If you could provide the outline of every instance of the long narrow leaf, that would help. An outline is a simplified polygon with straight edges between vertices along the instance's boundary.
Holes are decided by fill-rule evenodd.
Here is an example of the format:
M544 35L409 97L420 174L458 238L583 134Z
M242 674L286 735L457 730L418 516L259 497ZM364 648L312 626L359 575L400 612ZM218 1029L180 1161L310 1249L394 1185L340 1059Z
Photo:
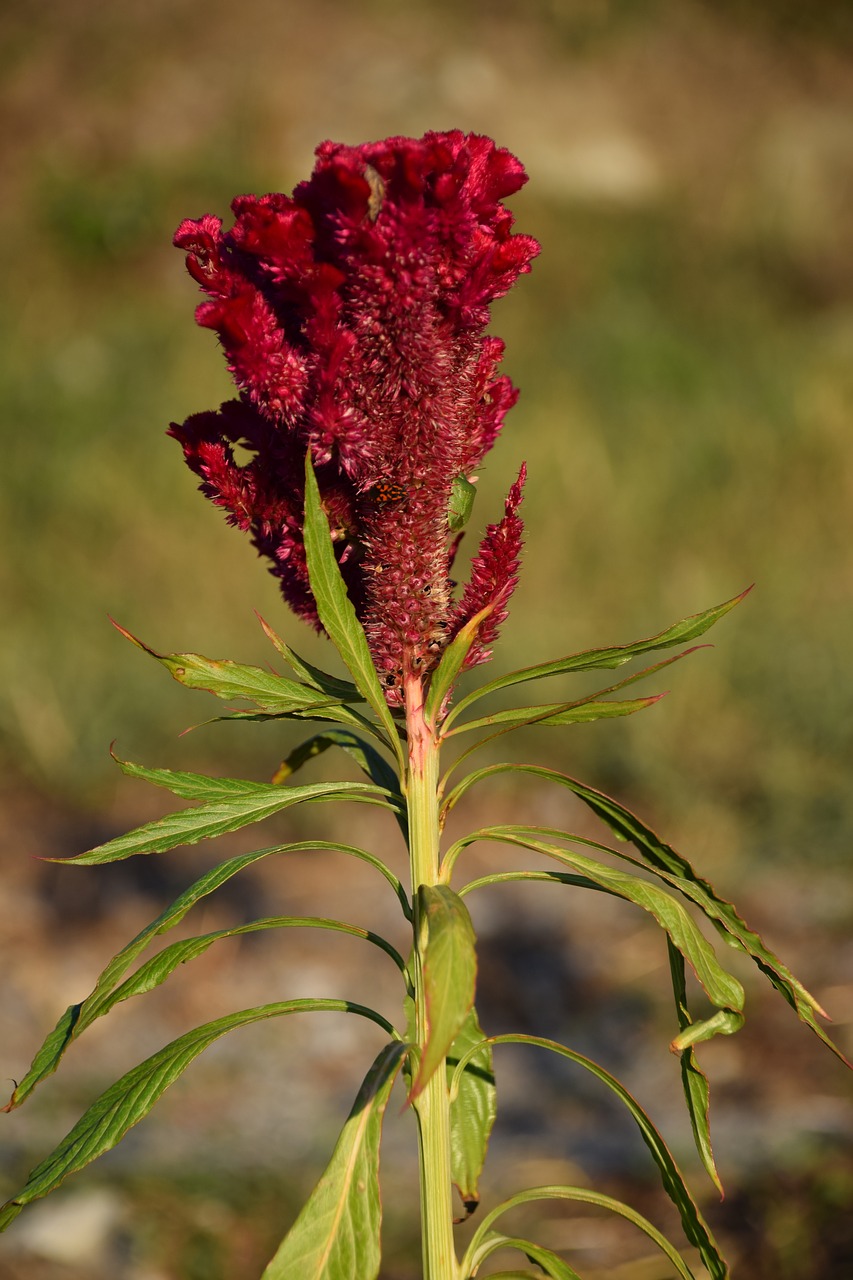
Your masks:
M511 1033L490 1037L488 1042L493 1046L517 1044L543 1048L565 1058L589 1071L617 1097L631 1115L658 1168L665 1191L678 1210L686 1237L699 1251L704 1264L713 1280L726 1280L728 1269L709 1227L692 1197L679 1168L659 1131L641 1106L617 1079L594 1061L553 1040L536 1036ZM458 1071L465 1066L462 1058Z
M631 843L639 852L650 868L669 873L681 893L696 904L730 944L745 952L783 996L804 1023L847 1065L852 1065L820 1025L814 1015L828 1016L817 1001L782 962L747 925L730 902L719 896L711 885L697 874L687 859L665 843L632 812L608 796L568 776L541 766L506 764L498 764L473 772L455 787L444 803L443 818L471 786L487 777L511 771L527 773L555 782L573 792L619 837Z
M385 731L374 721L347 704L329 701L318 703L307 709L299 709L284 714L258 711L235 711L215 717L203 724L239 721L247 721L261 723L273 721L329 722L342 724L373 736L385 746L394 750Z
M553 1280L580 1280L578 1273L563 1260L551 1251L531 1241L518 1237L507 1236L499 1232L490 1232L482 1242L475 1261L478 1268L487 1257L502 1249L513 1249L522 1252L541 1269L540 1276L542 1272ZM535 1277L534 1273L514 1270L492 1273L491 1280L508 1280L512 1277Z
M135 1124L146 1116L165 1091L201 1052L227 1032L260 1020L305 1011L332 1011L354 1013L373 1021L396 1039L396 1032L389 1022L374 1010L345 1000L299 999L272 1003L231 1014L196 1028L172 1042L127 1073L101 1095L48 1157L33 1169L23 1189L0 1209L0 1231L5 1230L25 1205L50 1193L67 1177L114 1147Z
M710 1099L710 1086L707 1078L698 1065L693 1046L689 1045L680 1052L680 1061L683 1090L696 1146L705 1169L722 1196L723 1190L711 1144L709 1115ZM694 1024L687 1003L684 960L680 953L669 943L669 956L676 1010L680 1028L682 1032Z
M349 598L334 554L327 517L323 511L309 451L306 456L304 539L309 579L321 622L350 672L357 687L374 711L402 765L403 759L397 728L389 709L375 669L364 632Z
M688 961L711 1002L718 1008L741 1014L744 1002L744 991L738 980L721 967L712 948L686 909L674 896L658 886L574 852L525 837L499 827L483 829L473 837L517 845L556 860L600 887L605 891L639 906L653 917ZM481 877L474 883L480 888L490 881L490 877ZM466 896L473 886L467 885L460 892L460 896ZM529 873L516 873L523 878Z
M555 726L590 722L601 719L630 715L660 701L666 694L659 694L636 699L595 701L587 700L507 709L479 719L465 722L441 735L446 738L481 728L497 728L499 733L536 724L540 726Z
M216 660L192 653L160 654L113 621L117 630L135 645L154 658L170 672L174 679L188 688L207 691L222 699L244 699L252 702L262 711L279 714L289 713L341 700L309 685L290 680L262 668L239 664L231 660Z
M701 646L695 646L659 661L652 665L621 679L608 687L591 692L571 702L508 709L477 720L463 723L455 729L447 730L446 726L454 719L453 713L447 717L442 736L450 737L457 733L498 723L505 723L512 728L534 723L557 725L602 718L598 708L622 707L629 709L605 714L627 714L659 700L666 694L651 696L638 707L627 701L616 701L611 695L649 677L696 652ZM587 717L576 714L576 710L585 707L596 708L595 713Z
M263 630L275 648L302 680L326 696L344 702L355 702L364 701L363 695L352 682L341 679L323 671L302 658L289 646L283 640L263 618L257 615Z
M68 865L94 865L121 860L139 854L151 854L213 838L262 820L293 805L322 800L352 800L365 803L384 804L378 788L360 782L320 783L299 787L285 787L239 780L204 779L204 784L216 783L223 795L190 809L185 809L148 823L77 856L67 859L46 859ZM144 770L136 765L138 776L145 776L152 782L158 774L161 784L184 796L192 794L189 790L176 790L192 785L187 779L202 778L202 775L174 774L167 770Z
M331 729L311 737L294 749L282 763L272 779L273 783L282 783L306 763L332 747L338 747L353 759L368 777L391 796L396 803L395 816L401 828L404 838L408 843L408 820L406 804L396 773L384 758L372 747L355 734L348 731Z
M652 637L625 645L588 650L552 661L517 670L477 688L460 701L447 718L454 719L477 700L492 693L524 682L583 670L615 668L641 654L688 642L702 635L721 618L743 600L751 588L713 608L684 619Z
M262 1280L352 1280L376 1280L380 1264L381 1202L379 1188L379 1153L383 1112L407 1046L394 1042L382 1049L364 1082L338 1140L330 1162L312 1194L264 1272Z
M631 1222L647 1235L666 1256L682 1280L696 1280L695 1276L673 1245L646 1219L630 1207L608 1196L580 1187L552 1185L532 1188L515 1194L495 1207L484 1219L472 1238L460 1265L461 1276L472 1275L474 1260L479 1256L482 1244L494 1221L503 1214L523 1204L546 1199L564 1200L594 1205L613 1212Z
M357 847L324 841L303 841L261 849L226 860L200 877L114 957L101 973L91 993L82 1001L67 1008L34 1057L31 1067L1 1111L10 1111L22 1104L40 1082L55 1071L70 1045L83 1031L112 1007L116 988L133 963L156 937L163 935L180 923L196 903L215 891L240 871L271 855L318 851L339 852L365 862L379 871L395 891L407 919L411 919L411 908L401 881L374 855Z

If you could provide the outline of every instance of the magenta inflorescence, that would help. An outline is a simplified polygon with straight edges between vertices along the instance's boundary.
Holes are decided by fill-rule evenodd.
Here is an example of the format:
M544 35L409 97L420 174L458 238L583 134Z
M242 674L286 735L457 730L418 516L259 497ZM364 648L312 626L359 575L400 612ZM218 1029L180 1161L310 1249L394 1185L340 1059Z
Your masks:
M320 625L308 580L302 535L305 450L310 449L339 564L391 705L398 704L404 674L429 674L452 636L477 612L492 607L468 657L468 666L487 658L517 578L522 526L518 514L524 470L510 491L503 520L487 529L462 598L454 600L450 568L456 545L449 530L448 510L454 478L472 476L492 445L518 392L498 370L504 343L485 332L491 302L506 293L540 249L530 236L512 234L513 216L501 203L527 180L519 161L485 137L454 131L348 147L326 141L318 149L314 174L290 195L240 196L231 204L236 221L228 232L213 215L181 223L174 243L187 252L187 268L209 297L197 310L198 324L217 331L241 397L170 428L207 495L271 562L288 605L313 625ZM250 461L238 464L233 446L249 449Z

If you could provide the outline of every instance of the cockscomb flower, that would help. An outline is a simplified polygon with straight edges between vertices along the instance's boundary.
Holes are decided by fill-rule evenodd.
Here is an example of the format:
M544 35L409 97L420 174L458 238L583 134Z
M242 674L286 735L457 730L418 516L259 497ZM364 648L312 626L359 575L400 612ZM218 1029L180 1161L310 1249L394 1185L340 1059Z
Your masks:
M485 332L491 302L506 293L540 250L531 236L512 234L513 216L501 202L527 181L521 163L486 137L454 131L348 147L327 141L319 147L313 176L288 195L243 196L233 200L234 226L227 232L213 215L181 223L174 243L187 252L187 268L208 296L195 313L199 325L216 330L241 396L211 411L170 427L205 493L271 562L286 601L302 618L320 626L307 575L302 535L305 450L310 450L338 561L391 705L399 704L404 675L430 673L450 639L478 612L490 608L466 663L485 661L516 581L522 526L518 513L523 473L510 492L503 521L488 528L461 600L454 600L450 568L457 540L450 526L453 487L475 474L518 394L507 377L498 373L504 343ZM249 461L238 462L234 447L249 451Z

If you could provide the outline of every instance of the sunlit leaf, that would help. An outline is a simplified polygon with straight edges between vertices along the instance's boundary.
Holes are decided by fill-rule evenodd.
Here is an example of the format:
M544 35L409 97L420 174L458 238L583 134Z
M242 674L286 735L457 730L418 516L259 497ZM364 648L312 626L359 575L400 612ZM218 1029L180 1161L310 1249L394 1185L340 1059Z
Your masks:
M644 1110L619 1081L597 1063L555 1041L537 1036L510 1033L491 1037L491 1045L519 1044L542 1048L563 1057L587 1070L615 1094L633 1118L657 1166L666 1192L678 1210L686 1237L698 1250L712 1280L725 1280L728 1270L711 1231L691 1195L682 1175L663 1138Z
M461 700L447 719L454 719L477 700L488 695L524 682L574 672L595 669L615 668L642 654L688 642L702 635L721 618L744 599L751 587L735 597L715 607L682 620L652 637L625 645L588 650L552 661L517 670L478 687Z
M391 1035L397 1034L387 1020L373 1010L344 1000L299 999L268 1004L231 1014L196 1028L172 1042L127 1073L101 1095L48 1157L32 1170L23 1189L0 1209L0 1231L4 1230L27 1204L50 1193L67 1177L114 1147L135 1124L146 1116L165 1091L201 1052L227 1032L260 1020L304 1011L332 1011L354 1013L373 1021Z
M492 1224L503 1214L520 1205L540 1200L554 1199L589 1204L611 1211L634 1224L663 1252L682 1280L696 1280L694 1274L672 1244L647 1219L627 1205L608 1196L580 1187L552 1185L532 1188L518 1193L499 1204L486 1215L471 1240L460 1265L461 1276L471 1276L473 1269L473 1260L479 1256L483 1242L491 1231Z
M176 847L214 838L262 820L293 805L308 802L346 799L369 803L383 803L380 790L370 784L357 782L319 783L298 787L287 787L238 779L213 779L200 775L163 770L153 770L121 761L122 770L164 787L183 797L203 800L197 807L179 811L148 823L70 859L48 859L67 865L94 865L121 860L134 855L164 852Z
M429 690L425 703L424 714L428 723L433 723L440 711L445 698L460 673L481 626L494 610L495 602L493 601L470 619L459 631L444 651L438 666L431 676Z
M448 796L444 806L444 815L471 786L487 777L510 771L528 773L559 784L576 794L618 837L631 843L651 869L664 873L681 893L699 907L728 943L748 954L795 1011L800 1019L847 1065L851 1065L842 1052L818 1023L814 1013L827 1016L818 1002L782 962L746 924L731 903L719 896L710 884L699 876L684 857L664 842L629 810L608 796L568 776L544 767L528 765L500 764L472 772Z
M711 1002L718 1008L741 1013L745 995L740 982L719 964L713 948L683 905L670 893L654 884L575 852L516 834L514 829L485 828L465 840L478 838L513 844L542 854L559 862L601 889L640 907L656 920L691 966ZM519 872L479 878L459 891L462 896L487 884L505 882L510 878L526 880L555 879L551 873Z
M329 1165L263 1274L262 1280L352 1280L376 1280L380 1264L381 1201L379 1187L379 1154L382 1120L388 1099L406 1047L394 1042L381 1051L364 1082L338 1140Z
M339 697L329 695L309 685L290 680L262 668L239 664L231 660L216 660L192 653L159 654L124 628L114 623L117 630L134 644L166 667L175 680L189 688L207 691L222 699L242 699L250 701L262 711L280 715L340 701Z
M558 703L507 709L476 720L465 722L444 733L443 737L450 738L462 733L483 728L496 728L502 732L517 728L537 725L546 727L590 722L606 718L620 717L632 714L658 702L666 694L659 694L641 698L625 700L584 701L568 703Z
M422 938L421 943L427 1036L410 1096L410 1102L418 1096L447 1054L460 1031L473 1004L476 974L475 934L467 908L459 896L446 886L421 885L418 889L418 915Z
M309 451L306 460L304 540L309 579L322 625L340 654L356 685L377 716L401 762L402 756L397 727L392 717L375 669L364 632L347 593L333 550L328 520L323 510Z
M82 1001L67 1008L34 1057L31 1067L13 1093L8 1104L1 1111L10 1111L23 1103L41 1081L54 1072L69 1046L82 1032L116 1003L116 988L133 963L156 937L163 935L180 923L192 907L244 869L269 856L295 852L330 851L352 856L372 866L381 873L395 891L406 918L410 918L411 911L405 891L398 878L374 855L357 847L324 841L303 841L259 850L228 859L201 876L114 957L101 973L91 993Z
M474 1265L478 1267L490 1255L502 1249L514 1249L525 1254L529 1260L536 1263L540 1269L536 1274L528 1271L511 1270L491 1273L491 1280L508 1280L512 1277L541 1277L543 1273L553 1280L581 1280L577 1272L566 1262L551 1251L536 1243L523 1238L508 1236L498 1232L489 1232L482 1242Z
M713 1153L710 1134L710 1086L707 1078L699 1067L692 1044L680 1051L680 1060L683 1090L696 1146L705 1168L721 1195L723 1190ZM687 1002L684 959L670 943L668 949L676 1008L680 1029L684 1031L694 1024Z
M353 683L332 675L318 668L299 656L273 629L264 619L257 615L263 630L279 653L303 681L328 697L344 702L356 702L364 700L363 695Z

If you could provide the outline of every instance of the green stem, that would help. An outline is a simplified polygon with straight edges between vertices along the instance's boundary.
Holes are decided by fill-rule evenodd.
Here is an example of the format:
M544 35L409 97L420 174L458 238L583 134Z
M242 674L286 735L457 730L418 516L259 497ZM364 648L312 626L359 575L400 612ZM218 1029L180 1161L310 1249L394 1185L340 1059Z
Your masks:
M408 754L407 794L412 885L414 948L414 974L417 1042L421 1052L428 1038L423 973L424 934L420 922L417 890L420 885L437 885L439 878L438 743L423 714L423 691L419 680L410 676L406 683ZM450 1135L450 1105L445 1062L440 1063L413 1105L418 1119L423 1272L424 1280L458 1280L459 1270L454 1246Z

